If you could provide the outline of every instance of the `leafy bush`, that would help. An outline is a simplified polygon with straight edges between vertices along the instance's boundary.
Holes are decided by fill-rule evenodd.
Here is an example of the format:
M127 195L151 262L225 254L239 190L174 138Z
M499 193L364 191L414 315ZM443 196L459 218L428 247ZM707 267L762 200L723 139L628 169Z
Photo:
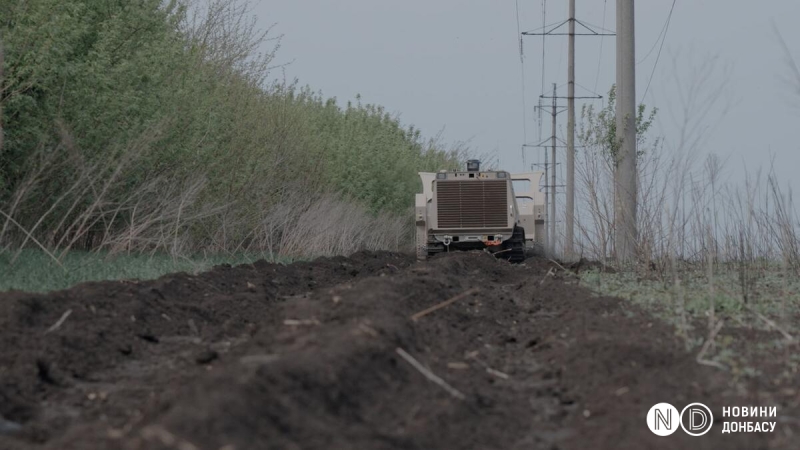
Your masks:
M246 1L216 0L191 5L183 1L142 0L98 2L91 0L31 0L0 3L0 25L5 51L5 77L0 98L5 138L0 154L0 250L35 245L64 252L76 246L121 249L120 244L127 235L125 250L230 251L250 246L250 250L273 251L261 246L276 239L259 237L271 210L301 195L307 199L334 198L365 217L353 221L365 224L399 222L392 230L401 230L418 187L416 171L458 167L465 157L463 148L445 149L438 140L424 140L417 129L405 126L379 106L348 103L346 107L296 83L270 82L270 71L280 40L259 29Z

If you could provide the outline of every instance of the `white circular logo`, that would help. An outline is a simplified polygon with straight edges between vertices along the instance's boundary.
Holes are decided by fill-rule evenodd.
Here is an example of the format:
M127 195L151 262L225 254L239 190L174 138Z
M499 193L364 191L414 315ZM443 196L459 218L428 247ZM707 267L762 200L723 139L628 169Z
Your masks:
M710 430L713 423L713 415L710 409L705 405L701 403L691 403L682 410L680 416L680 425L687 434L694 436L700 436L705 434Z
M661 436L668 436L675 432L681 424L681 419L680 415L675 407L668 403L660 403L655 405L648 411L646 419L649 429L655 434Z

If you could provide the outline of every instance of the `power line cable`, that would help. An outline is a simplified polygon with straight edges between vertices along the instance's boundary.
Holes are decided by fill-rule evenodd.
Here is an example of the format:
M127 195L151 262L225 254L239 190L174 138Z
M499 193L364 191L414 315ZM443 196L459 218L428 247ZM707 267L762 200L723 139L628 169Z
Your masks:
M671 20L675 7L677 0L673 0L673 2L668 16L664 28L663 37L656 58L648 83L641 101L640 103L644 101L648 92L654 76L663 48L664 44L666 40L669 27Z
M597 93L598 82L599 84L599 78L601 67L602 58L603 50L603 46L605 39L600 38L600 47L598 59L596 79L593 91ZM603 20L601 28L605 29L606 20L607 0L604 1L603 16Z
M646 61L653 52L658 46L660 41L661 41L663 35L666 27L664 26L657 37L652 46L646 55L635 64L639 65Z
M541 91L543 95L545 87L545 63L546 59L545 58L546 54L545 52L546 48L545 41L546 36L543 33L542 38L542 66L541 87ZM543 29L546 25L546 0L542 0L542 23Z
M655 41L650 49L645 56L636 63L638 65L646 61L653 52L658 46L668 26L668 21L666 21ZM673 6L674 9L674 3Z
M541 87L540 96L544 95L545 89L546 67L546 36L542 33L542 46L541 69ZM538 117L539 141L543 140L542 131L542 109L541 96L539 100ZM546 10L547 6L547 0L541 0L542 24L542 30L547 26L546 20L547 18ZM541 152L537 152L537 164L541 164L541 160L542 156Z
M524 56L523 41L520 28L519 7L519 0L516 1L517 36L519 40L520 63L521 77L522 109L523 131L523 146L521 147L523 166L526 166L525 149L524 145L528 143L527 132L527 111L526 100Z

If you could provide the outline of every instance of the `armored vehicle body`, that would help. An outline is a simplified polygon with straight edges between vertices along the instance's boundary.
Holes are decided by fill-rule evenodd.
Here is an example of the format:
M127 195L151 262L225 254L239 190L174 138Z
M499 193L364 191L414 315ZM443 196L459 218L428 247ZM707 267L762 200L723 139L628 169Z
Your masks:
M424 260L436 253L458 250L484 249L513 262L524 261L526 247L544 244L545 201L543 193L539 192L539 183L543 172L534 172L514 174L499 170L482 171L478 160L469 160L465 171L420 172L424 192L416 194L415 211L416 235L416 250L418 259ZM515 193L515 183L519 191Z

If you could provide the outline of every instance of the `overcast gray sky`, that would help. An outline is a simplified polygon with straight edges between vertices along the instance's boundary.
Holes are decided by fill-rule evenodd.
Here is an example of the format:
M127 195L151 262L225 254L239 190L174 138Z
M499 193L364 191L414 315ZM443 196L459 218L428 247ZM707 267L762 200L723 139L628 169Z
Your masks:
M266 26L276 23L275 32L284 35L277 62L292 62L286 68L286 75L340 100L340 105L360 94L365 102L376 103L400 114L403 123L419 127L426 136L433 136L443 127L446 141L468 140L478 152L497 152L501 167L513 171L523 170L520 146L523 142L522 93L515 0L262 0L256 1L259 20ZM768 164L770 151L775 155L780 179L789 182L799 162L797 136L798 94L785 80L790 74L770 22L774 20L794 54L800 58L799 0L764 0L759 2L730 0L677 0L661 57L645 102L662 110L655 132L665 136L668 148L678 139L676 120L683 118L676 78L685 92L690 86L694 71L714 55L721 61L707 84L710 90L719 82L725 65L731 66L726 100L734 106L723 116L718 108L706 112L694 107L693 118L701 127L709 127L705 149L728 159L729 177L738 178L744 168ZM566 82L566 37L547 38L543 81L541 38L525 38L525 73L528 142L537 142L539 129L533 109L543 86ZM642 98L658 53L657 41L672 4L672 0L645 0L636 3L637 97ZM577 42L577 84L604 94L614 81L615 38L582 37ZM577 0L578 18L594 25L615 29L615 0ZM519 0L522 31L542 26L542 0ZM567 18L567 0L546 1L547 24ZM560 116L559 128L563 134L566 117ZM527 159L529 163L538 157L531 149Z

